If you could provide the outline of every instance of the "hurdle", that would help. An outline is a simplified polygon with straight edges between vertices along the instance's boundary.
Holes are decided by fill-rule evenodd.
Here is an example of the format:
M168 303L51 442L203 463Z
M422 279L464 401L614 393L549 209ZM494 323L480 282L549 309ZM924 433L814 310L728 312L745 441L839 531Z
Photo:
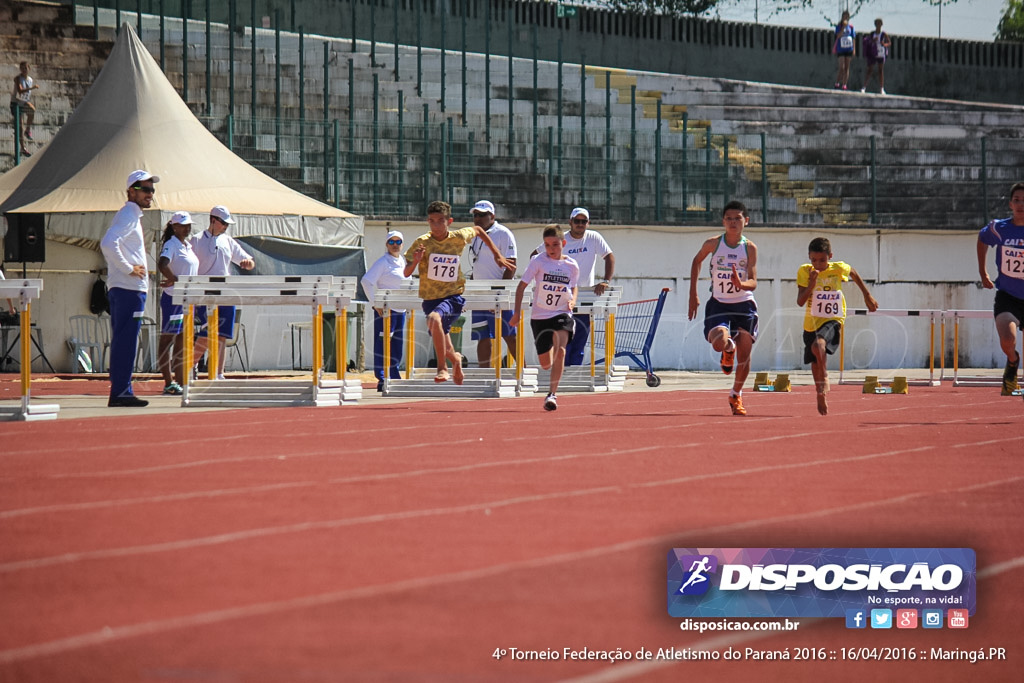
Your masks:
M615 337L615 318L622 295L622 286L608 286L600 297L590 289L579 291L574 314L589 314L591 318L591 327L589 339L589 363L579 366L566 366L559 383L559 393L624 391L629 365L617 365L613 362L616 354ZM550 376L549 371L540 371L538 381L541 387L549 386ZM597 360L598 336L603 336L604 359Z
M406 309L405 362L405 379L392 379L386 376L383 381L382 395L386 397L435 397L464 398L513 397L522 393L535 393L537 389L537 371L533 368L524 368L520 352L523 327L521 319L517 330L517 345L514 368L501 368L502 346L499 329L498 340L491 345L491 368L472 368L463 363L464 382L458 386L451 380L441 383L433 382L434 372L428 368L417 368L415 364L416 336L416 312L421 310L422 300L418 294L418 282L414 280L400 288L376 290L373 306L383 311L384 337L384 358L391 358L391 335L390 312L396 309ZM519 280L466 280L463 295L465 302L464 311L491 311L499 321L503 311L514 309L514 296Z
M360 379L347 377L347 309L355 295L358 278L323 275L309 276L243 276L183 276L175 283L173 303L185 306L184 330L189 331L185 336L184 361L186 369L194 366L194 349L191 331L194 326L194 305L205 305L208 309L208 330L217 330L217 305L234 305L311 306L313 353L311 380L214 380L218 359L218 344L209 344L208 380L192 381L190 372L184 372L182 407L214 407L337 406L356 402L363 396ZM335 336L337 364L337 378L329 379L323 374L322 315L325 306L335 309L337 329Z
M939 376L943 379L952 380L953 386L986 386L1002 386L1002 377L963 376L959 375L959 340L960 320L982 318L994 321L993 310L978 310L950 309L943 312L943 330L945 330L945 321L951 318L953 329L953 365L951 377L945 377L945 366L943 357L943 373Z
M56 419L61 406L54 404L31 404L31 301L38 299L43 288L43 279L14 279L0 281L0 300L10 299L16 301L20 315L20 403L14 406L0 405L0 420L9 421L36 421Z
M927 379L922 378L906 379L907 385L922 386L940 386L941 380L935 378L935 327L936 319L942 319L942 311L934 309L917 309L911 310L889 309L879 309L873 312L859 308L848 310L848 316L889 317L899 318L900 317L923 318L927 317L929 321L929 374ZM844 379L846 324L841 325L839 361L839 384L863 384L863 380ZM892 384L893 379L876 379L876 384Z

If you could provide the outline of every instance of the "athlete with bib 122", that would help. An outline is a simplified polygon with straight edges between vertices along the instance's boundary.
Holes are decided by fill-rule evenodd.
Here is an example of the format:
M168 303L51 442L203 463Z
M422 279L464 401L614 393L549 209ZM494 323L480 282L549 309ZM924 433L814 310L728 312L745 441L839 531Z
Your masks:
M872 312L878 310L878 304L855 269L842 261L829 261L832 257L831 245L828 239L820 237L812 240L809 245L809 264L801 265L797 275L797 306L806 307L803 325L804 363L810 363L816 389L818 411L822 416L828 413L827 398L829 383L827 369L827 355L834 354L840 343L842 326L846 315L846 305L842 289L842 282L852 279L862 293L867 309Z
M1005 219L993 221L980 230L977 246L978 267L982 285L987 289L996 288L994 307L995 322L1001 348L1007 358L1002 384L1002 395L1010 395L1018 389L1018 371L1020 360L1016 347L1017 334L1024 319L1024 183L1018 182L1011 187L1009 202L1012 216ZM995 247L998 273L994 282L989 277L986 264L989 247Z
M753 293L757 286L756 271L757 247L741 234L750 220L745 205L738 201L731 201L722 209L725 234L707 239L694 258L691 267L688 318L694 320L700 305L697 288L700 267L706 257L711 256L711 295L705 307L704 333L714 350L721 353L721 369L727 375L736 370L729 402L733 415L747 415L742 400L742 389L750 368L749 362L752 346L756 339L758 326L757 308Z
M466 300L462 297L465 287L465 279L461 267L462 253L477 236L494 255L496 263L503 268L514 270L516 266L505 259L483 228L476 225L449 232L449 227L453 221L450 205L442 201L433 201L427 209L430 232L417 238L406 254L407 263L403 276L410 277L418 268L419 284L419 295L423 300L422 308L427 317L427 324L437 356L437 371L434 382L443 382L449 379L447 360L452 361L454 382L458 386L463 380L462 356L454 350L450 335L451 324L461 315Z

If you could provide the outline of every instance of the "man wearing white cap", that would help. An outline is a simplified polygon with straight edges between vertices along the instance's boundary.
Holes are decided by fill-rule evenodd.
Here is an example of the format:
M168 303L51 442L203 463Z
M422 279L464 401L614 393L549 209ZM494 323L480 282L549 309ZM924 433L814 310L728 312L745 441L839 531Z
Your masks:
M183 334L184 307L173 303L174 284L180 276L195 276L198 271L198 260L188 238L192 228L192 219L188 212L180 211L173 214L163 233L161 253L156 266L165 279L161 284L165 288L160 298L161 324L158 352L159 367L165 383L163 394L168 395L179 395L183 393ZM173 356L171 350L173 344Z
M405 239L400 231L392 230L386 234L386 252L367 271L361 280L367 299L373 304L377 289L397 289L413 278L404 276L404 271L407 264L401 248ZM378 380L377 391L383 391L386 366L389 379L400 379L399 366L402 358L404 341L405 309L393 309L390 314L390 328L391 342L389 363L384 362L384 321L382 309L374 306L374 373Z
M210 209L209 228L190 240L199 263L197 276L225 276L230 274L230 265L234 263L244 270L251 270L255 266L252 255L245 251L234 238L226 233L228 226L235 223L226 206L218 205ZM218 306L218 334L219 342L218 365L216 372L216 379L224 379L223 372L225 360L225 342L233 337L235 317L235 306ZM195 320L197 325L204 326L196 341L195 358L199 360L206 351L208 346L208 330L205 326L207 319L206 307L196 307Z
M111 331L109 376L111 385L108 407L145 407L149 402L135 397L132 387L132 377L148 288L145 242L142 226L143 210L152 207L156 184L160 178L144 170L136 170L129 175L127 181L127 202L115 215L110 226L101 241L101 249L107 262Z
M590 218L589 211L582 207L575 207L570 214L570 231L565 237L566 243L563 253L576 261L579 266L579 290L589 289L599 296L604 293L614 273L615 261L611 248L598 232L588 229ZM583 314L574 315L575 329L566 351L566 366L583 365L588 342L590 327L590 316ZM599 258L604 260L604 276L602 280L595 283L595 275L596 263ZM540 245L530 256L544 252L544 245Z
M517 255L517 245L511 230L495 221L495 207L490 201L483 200L477 202L471 210L474 224L484 230L503 256L514 267L510 270L499 266L487 251L482 240L477 236L469 246L473 257L473 267L472 280L495 280L510 279L514 278ZM492 351L490 341L496 337L494 314L490 311L472 311L472 338L478 341L477 353L479 367L484 368L490 367ZM508 325L513 311L503 311L502 316L502 336L512 354L516 348L515 329Z

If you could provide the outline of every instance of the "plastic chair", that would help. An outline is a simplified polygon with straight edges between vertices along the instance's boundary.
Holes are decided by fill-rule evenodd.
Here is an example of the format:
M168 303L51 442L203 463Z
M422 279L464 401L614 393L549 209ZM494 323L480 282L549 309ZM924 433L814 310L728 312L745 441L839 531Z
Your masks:
M71 331L71 336L67 341L73 357L72 372L78 374L81 368L88 372L104 372L103 360L104 356L103 342L99 330L99 322L96 316L90 315L77 315L69 317L69 324Z
M225 353L228 353L230 349L234 350L239 363L243 372L249 373L249 355L244 324L240 321L241 315L241 310L236 308L236 316L233 337L225 342ZM239 341L241 341L241 351L239 348Z

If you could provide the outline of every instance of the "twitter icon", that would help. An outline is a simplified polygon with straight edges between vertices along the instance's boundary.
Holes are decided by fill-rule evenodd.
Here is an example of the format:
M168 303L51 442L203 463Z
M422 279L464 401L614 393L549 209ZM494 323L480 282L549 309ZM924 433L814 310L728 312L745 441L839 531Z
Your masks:
M875 629L892 629L892 611L889 609L871 609L871 627Z

